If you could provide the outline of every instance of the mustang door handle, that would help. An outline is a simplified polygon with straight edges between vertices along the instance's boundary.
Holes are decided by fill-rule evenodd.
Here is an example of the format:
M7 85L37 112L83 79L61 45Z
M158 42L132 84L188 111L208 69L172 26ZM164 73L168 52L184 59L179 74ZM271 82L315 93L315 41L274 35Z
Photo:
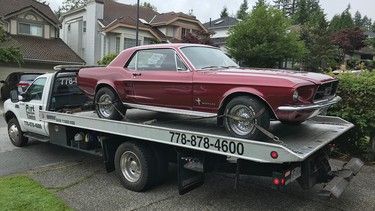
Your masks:
M137 76L141 76L143 74L139 73L133 73L133 76L136 77Z

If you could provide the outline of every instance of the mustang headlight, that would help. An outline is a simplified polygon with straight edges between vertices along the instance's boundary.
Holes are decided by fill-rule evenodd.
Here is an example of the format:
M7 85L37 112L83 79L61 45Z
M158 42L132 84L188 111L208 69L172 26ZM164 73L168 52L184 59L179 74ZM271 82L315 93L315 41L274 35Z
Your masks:
M294 102L297 102L298 100L299 95L297 90L295 90L293 94L292 98Z

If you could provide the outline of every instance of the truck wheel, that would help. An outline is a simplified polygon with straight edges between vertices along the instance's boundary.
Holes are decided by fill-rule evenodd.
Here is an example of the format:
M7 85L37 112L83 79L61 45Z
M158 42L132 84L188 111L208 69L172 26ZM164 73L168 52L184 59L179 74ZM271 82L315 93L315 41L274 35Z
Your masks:
M116 152L115 157L115 166L116 172L119 177L121 182L124 187L130 190L139 192L145 190L153 184L154 180L156 164L155 159L151 150L146 146L137 143L131 142L125 142L119 146Z
M23 132L22 132L18 122L16 118L13 118L9 120L8 125L8 133L10 140L14 146L20 147L25 146L28 142L28 138L23 136Z
M264 134L253 125L256 124L268 130L270 123L270 116L266 108L261 115L251 121L242 120L234 119L237 117L244 119L251 118L257 114L265 105L258 100L248 96L241 96L233 99L228 103L225 109L225 112L224 125L226 129L232 136L240 138L249 139L261 139Z
M97 92L95 97L96 105L95 104L96 108L97 115L101 118L109 119L114 120L119 120L123 119L123 116L118 112L120 112L124 115L125 115L126 109L119 98L116 93L109 88L105 87L103 87Z

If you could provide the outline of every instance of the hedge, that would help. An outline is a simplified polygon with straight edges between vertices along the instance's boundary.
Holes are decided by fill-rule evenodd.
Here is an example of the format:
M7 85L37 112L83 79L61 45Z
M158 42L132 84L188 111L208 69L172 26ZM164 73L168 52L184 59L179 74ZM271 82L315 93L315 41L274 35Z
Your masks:
M373 148L372 142L375 138L375 71L370 72L368 71L364 71L359 74L345 73L336 76L340 79L340 83L338 91L338 95L342 97L342 101L330 108L328 112L329 115L338 116L354 124L355 128L343 136L339 141L337 146L341 152L359 156L368 160L369 161L373 161L375 157L375 151Z

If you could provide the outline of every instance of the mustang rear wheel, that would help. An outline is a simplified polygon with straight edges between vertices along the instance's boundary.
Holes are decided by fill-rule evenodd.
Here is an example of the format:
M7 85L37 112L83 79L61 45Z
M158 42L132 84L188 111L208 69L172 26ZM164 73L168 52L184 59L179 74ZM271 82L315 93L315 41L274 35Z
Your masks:
M96 106L95 104L97 115L101 118L116 120L120 120L123 119L123 115L125 115L126 109L117 95L113 90L107 87L102 87L96 94L95 98Z
M264 104L258 100L254 98L247 96L241 96L233 99L228 103L225 109L224 125L226 129L232 136L240 138L251 139L258 139L262 137L263 133L256 128L255 124L259 125L267 130L269 128L270 120L270 116ZM264 108L262 113L255 118L253 117L256 115L263 109Z

